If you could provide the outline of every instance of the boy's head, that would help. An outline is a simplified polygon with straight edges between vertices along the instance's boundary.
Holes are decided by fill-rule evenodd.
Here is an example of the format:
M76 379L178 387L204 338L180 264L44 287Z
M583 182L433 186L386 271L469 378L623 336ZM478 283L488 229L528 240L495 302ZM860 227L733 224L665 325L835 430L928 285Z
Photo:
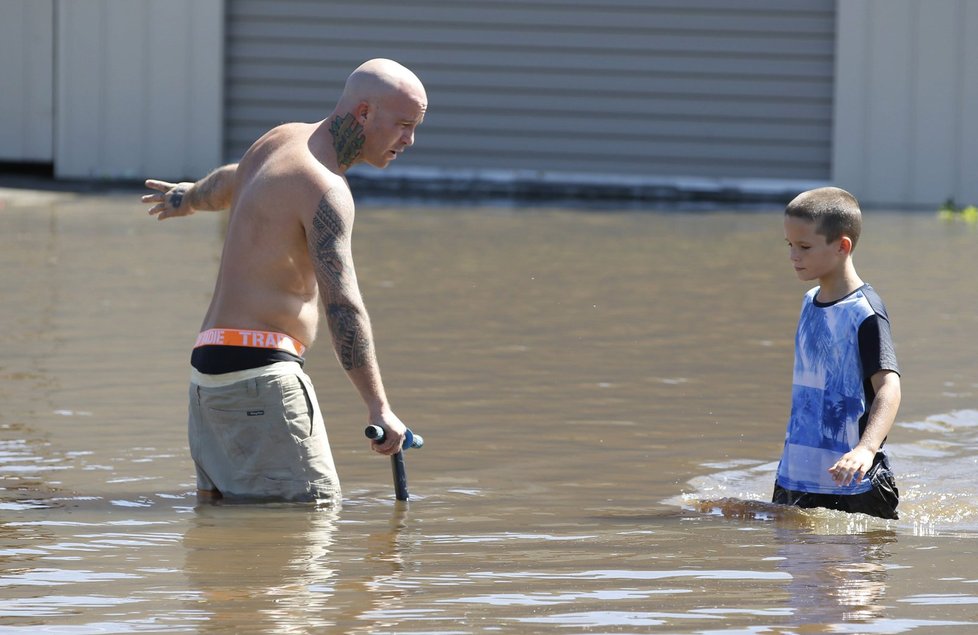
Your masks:
M819 279L823 284L843 273L850 264L850 256L859 237L861 228L861 213L856 199L846 191L832 187L825 187L804 192L791 201L786 208L784 218L785 238L789 248L789 257L798 277L803 280Z
M785 216L799 219L814 223L816 233L825 237L827 243L833 243L845 236L851 240L851 249L854 249L860 235L862 222L861 213L858 202L854 196L845 190L834 187L824 187L806 191L795 197L786 207Z

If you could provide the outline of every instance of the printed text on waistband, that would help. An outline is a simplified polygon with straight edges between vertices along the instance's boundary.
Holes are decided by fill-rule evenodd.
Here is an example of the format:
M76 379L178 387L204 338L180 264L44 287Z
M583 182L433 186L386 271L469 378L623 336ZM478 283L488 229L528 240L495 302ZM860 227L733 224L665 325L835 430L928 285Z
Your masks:
M241 346L245 347L279 349L291 352L301 357L305 351L305 346L297 340L287 335L275 332L220 328L213 328L201 332L196 339L195 348L208 345Z

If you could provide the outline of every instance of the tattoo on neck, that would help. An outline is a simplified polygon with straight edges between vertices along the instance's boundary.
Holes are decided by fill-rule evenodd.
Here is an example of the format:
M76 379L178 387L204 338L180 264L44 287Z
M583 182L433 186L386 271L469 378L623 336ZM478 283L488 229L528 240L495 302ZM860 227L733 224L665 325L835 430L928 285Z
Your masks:
M336 116L331 123L330 132L333 138L333 143L339 165L350 167L358 157L365 140L362 126L351 113L347 113L343 118Z

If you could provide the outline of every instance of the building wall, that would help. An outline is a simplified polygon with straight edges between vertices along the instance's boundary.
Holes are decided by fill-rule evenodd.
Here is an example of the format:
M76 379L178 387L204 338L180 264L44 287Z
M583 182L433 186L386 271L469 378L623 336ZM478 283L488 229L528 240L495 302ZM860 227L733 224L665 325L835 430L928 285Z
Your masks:
M544 175L563 172L613 176L796 179L827 179L830 174L835 15L833 0L608 0L400 0L335 0L327 3L298 0L227 0L227 36L226 159L239 158L254 138L284 120L318 121L330 111L350 70L370 57L391 57L414 69L427 86L430 105L415 147L399 161L397 167L521 171Z
M195 178L223 160L238 158L256 136L283 120L318 120L330 110L350 69L371 56L393 56L416 70L428 87L431 106L416 147L396 164L426 174L465 170L495 176L518 172L524 180L547 180L564 173L597 179L726 179L731 188L754 179L836 183L853 191L865 204L933 207L949 197L960 203L978 203L978 49L978 4L972 0L607 0L327 0L0 0L0 161L53 162L57 176L88 178Z
M877 205L925 206L933 208L950 197L961 203L978 203L978 39L978 2L967 0L862 0L839 2L834 134L832 181L856 194L862 202Z
M53 157L54 88L53 33L54 0L0 0L0 94L0 161L50 162Z
M197 178L220 162L222 152L223 0L58 0L56 4L56 131L54 164L57 177L82 178L142 178L147 176L168 179Z

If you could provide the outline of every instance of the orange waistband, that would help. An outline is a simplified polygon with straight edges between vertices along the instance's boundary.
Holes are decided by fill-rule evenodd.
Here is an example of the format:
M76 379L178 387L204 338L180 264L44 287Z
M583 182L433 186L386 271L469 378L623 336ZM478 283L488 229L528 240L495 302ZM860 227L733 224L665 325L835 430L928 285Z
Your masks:
M257 348L280 349L302 357L306 348L301 342L285 334L274 332L251 330L219 328L213 328L203 331L198 335L194 348L209 345L218 345L239 346Z

